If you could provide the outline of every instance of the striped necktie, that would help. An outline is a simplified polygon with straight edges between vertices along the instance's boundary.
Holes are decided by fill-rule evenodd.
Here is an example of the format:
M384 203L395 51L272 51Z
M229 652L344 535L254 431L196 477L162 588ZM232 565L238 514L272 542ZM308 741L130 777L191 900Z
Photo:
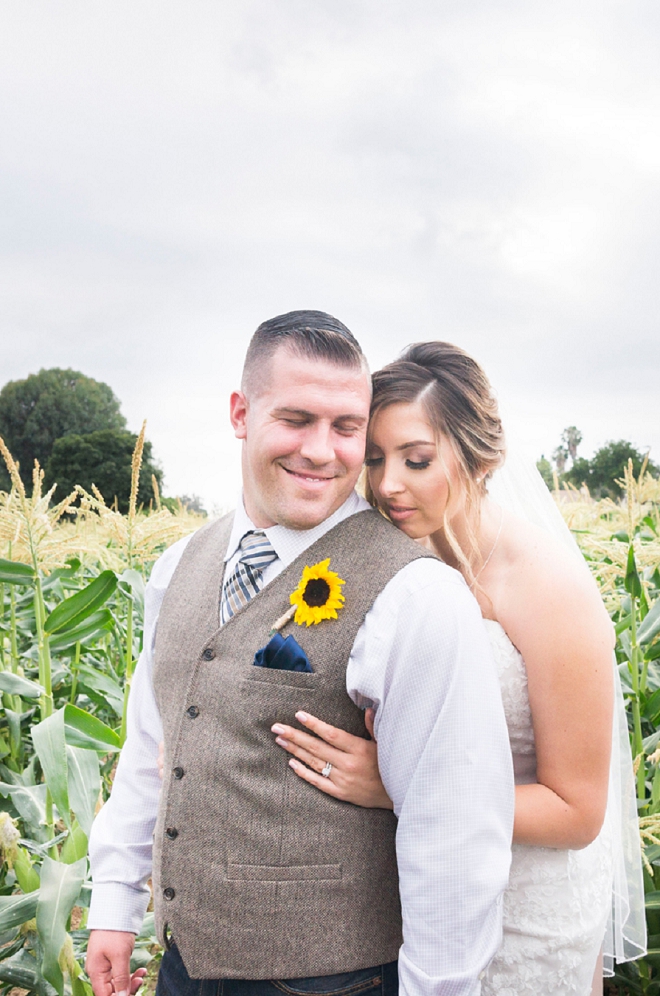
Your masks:
M223 625L241 608L246 605L262 586L262 571L277 558L277 554L262 530L245 534L240 543L240 557L235 569L223 586L221 602L221 624Z

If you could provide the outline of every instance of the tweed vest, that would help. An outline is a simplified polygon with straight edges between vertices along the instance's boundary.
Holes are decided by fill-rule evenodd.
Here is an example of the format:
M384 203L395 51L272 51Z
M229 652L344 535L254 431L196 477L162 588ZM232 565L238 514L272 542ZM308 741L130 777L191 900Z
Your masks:
M165 595L158 622L155 647L154 688L164 727L165 771L154 841L154 890L157 933L163 943L173 936L191 978L294 978L345 972L395 960L402 940L395 848L396 819L391 812L345 804L314 789L290 770L287 753L275 744L270 725L278 721L297 726L294 713L302 709L354 734L364 735L363 714L346 694L346 669L353 643L366 613L389 580L405 565L429 554L373 510L355 513L325 534L220 628L219 609L225 556L232 523L231 515L199 531L188 544ZM268 641L270 627L287 609L304 567L331 557L330 567L344 579L345 604L335 619L307 627L289 623L283 635L292 634L308 656L313 674L254 667L254 653Z

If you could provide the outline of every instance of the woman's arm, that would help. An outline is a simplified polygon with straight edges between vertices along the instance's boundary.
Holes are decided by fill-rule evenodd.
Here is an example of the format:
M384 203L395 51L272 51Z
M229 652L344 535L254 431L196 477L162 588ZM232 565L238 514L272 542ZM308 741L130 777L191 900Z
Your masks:
M276 742L293 755L289 763L297 775L333 797L368 808L379 808L392 809L392 803L381 781L377 760L377 747L373 734L373 709L368 709L365 714L365 725L370 736L370 740L355 736L329 725L314 717L302 712L296 714L296 719L315 735L308 734L298 729L276 723L271 729L276 735ZM327 777L320 774L328 762L333 766Z
M529 845L576 849L586 846L599 834L606 808L611 747L614 672L612 662L614 633L596 586L583 563L544 537L518 530L519 550L493 593L496 616L525 661L537 763L537 784L519 785L516 791L514 841Z

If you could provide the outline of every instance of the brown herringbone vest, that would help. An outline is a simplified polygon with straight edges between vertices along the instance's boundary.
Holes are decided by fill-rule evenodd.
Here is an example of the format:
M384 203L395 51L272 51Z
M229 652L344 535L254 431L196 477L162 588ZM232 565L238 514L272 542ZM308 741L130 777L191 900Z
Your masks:
M171 932L192 978L290 978L339 973L395 960L402 941L395 850L396 819L391 812L352 806L320 793L293 773L269 728L276 720L293 725L296 710L306 710L356 735L364 735L363 715L346 693L345 672L355 636L374 600L393 575L415 559L431 555L385 521L376 511L363 511L335 526L261 591L221 629L219 609L225 555L232 521L230 516L199 531L188 544L165 595L158 622L153 682L165 732L165 773L154 843L154 888L158 936ZM253 667L254 653L268 641L270 627L286 611L304 567L331 557L330 567L344 579L345 604L338 617L308 628L289 623L283 635L293 634L307 655L314 673L298 673Z

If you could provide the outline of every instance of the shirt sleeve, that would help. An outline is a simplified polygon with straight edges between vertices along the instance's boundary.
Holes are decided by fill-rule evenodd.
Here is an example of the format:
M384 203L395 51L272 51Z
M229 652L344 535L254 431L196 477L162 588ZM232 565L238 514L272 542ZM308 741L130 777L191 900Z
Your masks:
M400 952L399 973L402 996L476 996L481 992L480 977L501 942L502 897L509 875L514 804L512 763L498 680L480 610L459 573L438 562L425 558L407 566L391 580L374 604L358 634L347 671L347 691L359 705L373 704L376 709L375 726L381 775L398 817L397 846L404 942Z
M161 784L157 764L159 745L163 738L162 725L152 685L153 656L157 619L165 592L190 536L168 549L155 565L146 590L143 649L134 674L129 698L127 720L127 737L116 769L111 795L96 817L91 830L89 850L93 887L88 924L89 929L119 930L139 934L150 897L148 882L152 872L152 839L157 814Z

